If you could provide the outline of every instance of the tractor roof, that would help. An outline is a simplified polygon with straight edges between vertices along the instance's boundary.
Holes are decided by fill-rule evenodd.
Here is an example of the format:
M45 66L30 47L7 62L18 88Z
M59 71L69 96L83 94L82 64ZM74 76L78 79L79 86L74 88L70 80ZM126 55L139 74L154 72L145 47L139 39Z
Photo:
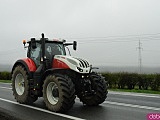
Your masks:
M46 40L46 42L50 42L59 43L65 43L67 41L63 39L64 40L57 39L53 39L51 40L47 38L45 38ZM34 39L35 39L36 42L40 42L40 39L38 39L32 38L26 42L29 43L31 42L31 39Z

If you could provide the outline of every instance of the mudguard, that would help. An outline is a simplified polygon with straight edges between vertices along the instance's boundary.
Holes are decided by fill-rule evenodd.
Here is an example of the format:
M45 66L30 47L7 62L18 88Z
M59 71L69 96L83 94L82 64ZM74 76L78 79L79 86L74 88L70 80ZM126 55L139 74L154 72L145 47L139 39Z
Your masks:
M65 70L65 72L70 71L70 69L58 68L52 68L47 70L43 73L42 78L42 79L46 79L44 78L50 74L56 73L60 73L63 74L64 72Z
M12 74L14 69L17 65L21 65L27 70L28 74L35 72L37 68L33 60L29 58L24 58L26 59L21 59L16 61L12 68L12 72L11 72Z

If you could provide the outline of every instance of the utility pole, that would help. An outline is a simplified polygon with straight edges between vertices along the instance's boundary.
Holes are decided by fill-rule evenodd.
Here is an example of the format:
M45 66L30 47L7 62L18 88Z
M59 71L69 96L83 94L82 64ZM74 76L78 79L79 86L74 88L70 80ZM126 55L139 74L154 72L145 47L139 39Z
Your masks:
M138 54L139 52L138 59L139 70L139 74L143 73L142 72L142 59L141 50L143 50L141 41L139 39L139 46L137 47L138 49Z

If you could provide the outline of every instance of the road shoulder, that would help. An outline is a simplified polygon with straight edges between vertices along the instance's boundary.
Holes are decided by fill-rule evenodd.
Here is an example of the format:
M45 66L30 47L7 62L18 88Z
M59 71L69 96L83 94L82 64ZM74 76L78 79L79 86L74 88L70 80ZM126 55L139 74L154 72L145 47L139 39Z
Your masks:
M22 120L17 117L14 116L18 116L16 114L12 112L2 108L0 108L0 120Z

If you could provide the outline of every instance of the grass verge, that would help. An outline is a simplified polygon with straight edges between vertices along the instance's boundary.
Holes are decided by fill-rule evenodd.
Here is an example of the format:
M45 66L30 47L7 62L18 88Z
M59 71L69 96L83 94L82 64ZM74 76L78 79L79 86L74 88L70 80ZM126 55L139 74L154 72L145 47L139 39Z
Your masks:
M153 94L160 94L160 91L146 90L142 90L134 89L130 90L126 89L110 89L108 90L119 92L131 92L140 93Z
M0 80L0 83L11 83L11 80Z

